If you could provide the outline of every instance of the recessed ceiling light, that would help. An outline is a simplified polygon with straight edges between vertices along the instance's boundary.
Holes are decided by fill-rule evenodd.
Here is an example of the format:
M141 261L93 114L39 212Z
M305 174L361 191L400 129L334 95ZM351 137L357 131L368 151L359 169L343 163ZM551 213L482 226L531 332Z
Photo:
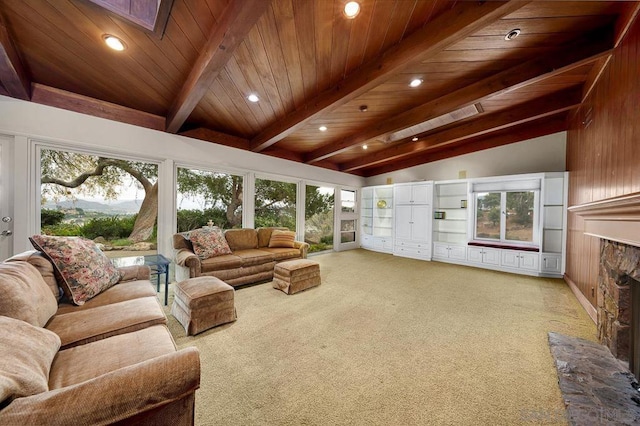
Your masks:
M122 40L115 36L107 34L105 34L104 36L103 34L103 39L107 46L114 50L118 51L122 51L126 49L126 45L125 44Z
M323 132L327 131L327 127L323 125L318 128L318 129Z
M360 105L359 109L361 112L365 112L368 111L368 106L366 105Z
M423 80L419 78L416 78L412 80L411 81L409 84L410 87L414 88L420 86L423 82Z
M351 2L346 3L344 7L343 13L347 18L352 19L356 17L359 14L360 10L360 5L358 2L354 1L349 1Z
M363 150L367 150L368 149L368 145L367 144L363 144L362 147Z
M520 35L521 31L520 29L513 29L506 34L504 38L505 40L509 41L514 39Z
M416 142L414 141L418 141L419 138L417 137L413 137L412 140L412 141Z
M255 94L251 93L253 94L248 95L247 98L249 101L255 103L259 101L259 97Z

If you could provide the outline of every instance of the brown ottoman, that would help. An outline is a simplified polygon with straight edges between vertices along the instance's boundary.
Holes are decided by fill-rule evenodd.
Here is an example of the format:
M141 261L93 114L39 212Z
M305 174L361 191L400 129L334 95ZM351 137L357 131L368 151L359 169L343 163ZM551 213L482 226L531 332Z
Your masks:
M183 325L188 335L194 335L213 327L235 321L237 317L234 304L234 288L217 278L204 276L185 280L175 284L174 299L171 310L172 315Z
M288 294L293 294L321 284L320 272L318 263L314 261L306 259L297 259L295 260L287 261L276 264L274 271L273 287L282 291Z

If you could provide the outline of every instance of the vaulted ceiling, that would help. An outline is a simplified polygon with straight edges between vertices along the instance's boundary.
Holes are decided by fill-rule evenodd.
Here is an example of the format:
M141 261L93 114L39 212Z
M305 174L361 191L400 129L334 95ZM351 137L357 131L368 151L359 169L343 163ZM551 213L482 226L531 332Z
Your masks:
M344 0L0 0L0 94L309 164L364 176L370 176L565 130L567 115L581 105L640 9L637 1L532 1L360 0L360 13L351 20L343 14ZM125 51L110 51L102 40L106 34L118 36L126 45ZM517 29L520 35L509 40L507 34ZM416 87L408 86L414 78L423 83ZM250 94L258 95L258 103L247 100Z

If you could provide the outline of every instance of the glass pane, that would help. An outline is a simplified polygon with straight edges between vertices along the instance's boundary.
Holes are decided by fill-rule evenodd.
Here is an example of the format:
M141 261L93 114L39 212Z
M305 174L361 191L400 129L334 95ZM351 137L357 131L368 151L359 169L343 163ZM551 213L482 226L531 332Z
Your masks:
M125 160L44 148L40 151L41 189L41 232L48 235L69 236L79 236L98 241L108 257L119 257L156 254L157 238L158 188L157 180L158 170L157 164Z
M334 214L334 188L322 187L307 185L306 188L305 213L305 242L310 243L309 252L316 252L324 250L329 250L333 248Z
M183 232L199 228L208 225L214 225L223 229L242 228L242 210L243 180L242 176L194 169L177 168L177 232Z
M505 236L506 240L533 242L534 204L534 191L527 191L525 192L508 192L506 196L507 215L506 218L506 232Z
M491 193L478 193L476 196L476 238L489 239L500 239L500 223L501 217L500 213L501 193L497 192L493 192Z
M296 231L296 196L297 184L257 178L255 180L255 227L268 227L272 226L285 227L292 231Z
M341 211L345 213L354 213L356 208L356 192L349 190L341 190Z
M355 232L356 222L355 220L341 220L341 243L355 242L356 234Z

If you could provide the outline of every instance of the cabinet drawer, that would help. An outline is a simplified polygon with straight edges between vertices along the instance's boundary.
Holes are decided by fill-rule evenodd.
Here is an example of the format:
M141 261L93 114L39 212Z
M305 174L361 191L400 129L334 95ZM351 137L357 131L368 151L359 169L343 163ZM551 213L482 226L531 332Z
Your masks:
M397 247L401 247L419 249L425 250L429 248L430 246L431 245L425 242L415 242L403 240L396 240L395 245Z
M414 248L403 246L396 245L394 249L394 255L423 259L429 259L431 256L431 252L427 247L423 248Z

